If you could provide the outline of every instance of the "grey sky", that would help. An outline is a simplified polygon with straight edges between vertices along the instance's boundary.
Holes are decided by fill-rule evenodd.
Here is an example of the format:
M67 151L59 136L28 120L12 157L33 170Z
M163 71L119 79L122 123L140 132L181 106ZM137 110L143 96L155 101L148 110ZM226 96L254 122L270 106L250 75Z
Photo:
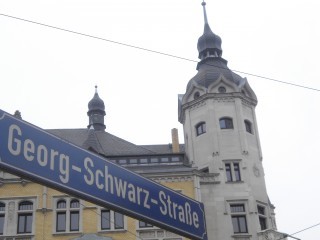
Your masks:
M180 141L183 142L182 128L177 119L177 95L184 92L188 82L196 73L196 63L186 61L52 29L0 16L0 109L12 113L18 108L22 113L22 117L27 121L43 128L84 128L88 125L87 103L93 96L96 83L100 97L105 101L107 131L136 144L170 143L170 130L175 127L179 129ZM320 222L320 196L318 184L320 164L319 129L320 115L319 111L320 92L294 87L240 73L248 79L259 100L256 110L268 191L271 201L276 207L278 231L293 233ZM276 1L233 0L217 1L207 0L208 19L212 30L222 38L223 57L229 62L229 68L320 89L318 59L320 55L320 16L318 12L320 4L317 0L290 0ZM43 1L1 0L0 13L31 20L115 41L191 59L197 60L197 40L203 30L203 14L200 0L139 0L133 1L85 0ZM295 235L304 240L313 240L320 235L320 226Z

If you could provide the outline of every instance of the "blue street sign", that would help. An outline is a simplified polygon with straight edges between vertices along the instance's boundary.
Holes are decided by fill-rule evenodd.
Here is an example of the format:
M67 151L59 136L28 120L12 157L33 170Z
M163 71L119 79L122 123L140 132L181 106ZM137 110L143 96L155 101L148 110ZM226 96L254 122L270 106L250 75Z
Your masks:
M39 128L24 121L20 120L5 112L0 109L0 169L11 173L81 198L102 206L150 223L167 230L192 239L207 240L204 209L203 204L174 191L111 162L101 157L63 140Z

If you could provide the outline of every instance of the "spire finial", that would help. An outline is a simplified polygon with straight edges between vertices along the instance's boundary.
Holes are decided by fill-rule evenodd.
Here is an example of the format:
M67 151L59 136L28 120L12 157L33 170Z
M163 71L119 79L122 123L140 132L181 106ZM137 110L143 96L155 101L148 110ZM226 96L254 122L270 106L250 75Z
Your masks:
M202 5L203 6L204 18L205 24L208 24L207 16L206 11L205 5L206 7L206 2L203 0Z
M97 93L97 90L98 86L96 84L95 86L95 93Z

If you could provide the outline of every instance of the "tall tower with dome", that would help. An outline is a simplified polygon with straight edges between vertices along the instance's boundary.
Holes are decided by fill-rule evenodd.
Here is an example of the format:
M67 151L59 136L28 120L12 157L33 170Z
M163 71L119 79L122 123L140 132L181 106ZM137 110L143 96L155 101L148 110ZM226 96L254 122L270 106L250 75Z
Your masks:
M245 240L260 239L259 236L269 229L276 229L274 213L274 207L270 202L267 193L262 162L262 155L255 111L257 104L257 98L246 79L240 76L228 68L226 60L222 58L221 38L212 31L209 25L206 10L206 3L203 1L204 25L204 31L198 40L197 46L200 60L197 66L197 74L188 82L185 93L178 96L179 103L178 112L179 121L183 124L185 145L185 153L188 160L191 164L203 173L200 183L201 201L205 204L206 219L209 238L213 240L238 239Z

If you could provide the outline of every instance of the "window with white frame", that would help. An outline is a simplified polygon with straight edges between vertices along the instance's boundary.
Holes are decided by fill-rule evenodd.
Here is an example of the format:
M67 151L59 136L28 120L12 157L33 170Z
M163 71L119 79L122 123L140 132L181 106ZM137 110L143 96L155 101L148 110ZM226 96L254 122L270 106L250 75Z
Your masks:
M232 222L233 230L235 234L246 233L248 233L248 228L246 215L245 204L243 203L239 203L235 204L230 204L231 218Z
M225 162L225 166L226 180L228 182L240 182L242 181L240 167L240 162L238 161L227 161L229 162Z
M17 221L18 219L17 228L17 234L28 234L32 233L33 215L33 202L29 201L23 201L18 204L18 210L17 215L18 213Z
M107 209L101 209L100 218L100 227L101 231L105 231L124 230L125 228L125 217L123 214Z
M80 230L80 201L77 199L63 198L61 198L56 201L55 205L56 215L56 225L55 232L59 233L61 232L65 233L66 232L79 232Z
M259 221L261 230L266 230L267 228L267 221L266 210L264 206L260 205L257 206Z
M4 230L5 216L6 204L2 202L0 202L0 235L4 235Z

